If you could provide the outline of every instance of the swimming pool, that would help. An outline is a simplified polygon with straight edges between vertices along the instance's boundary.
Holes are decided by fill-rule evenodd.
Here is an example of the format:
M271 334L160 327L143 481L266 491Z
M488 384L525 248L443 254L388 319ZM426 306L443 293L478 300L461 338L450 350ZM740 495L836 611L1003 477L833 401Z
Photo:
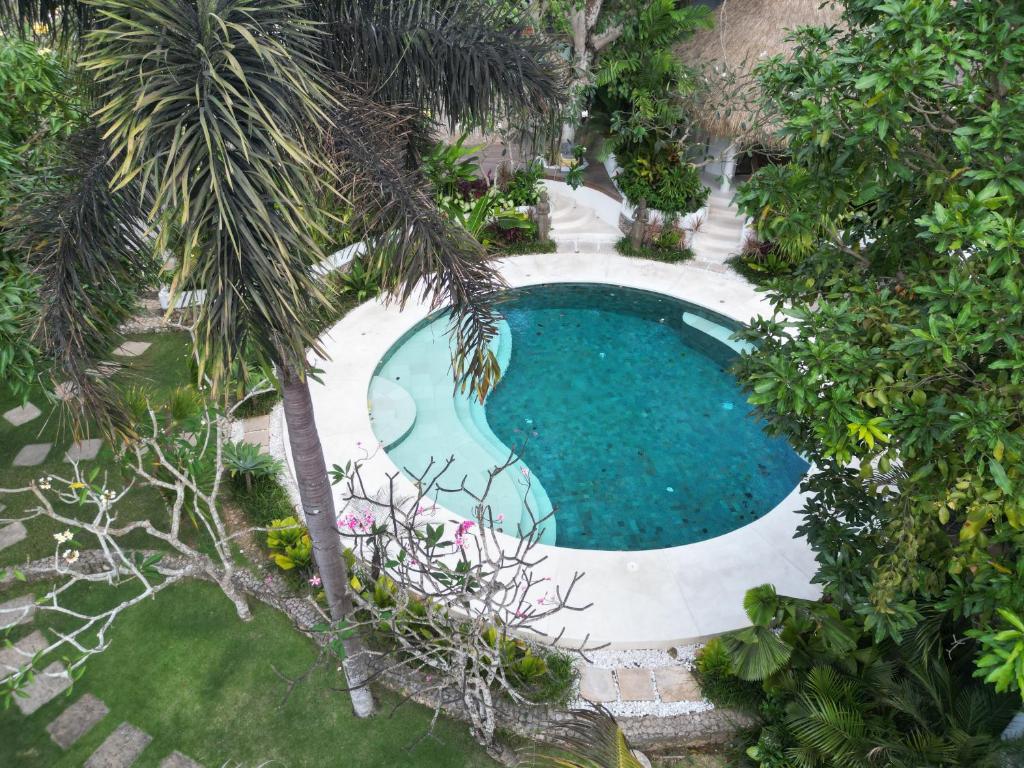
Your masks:
M411 477L420 474L432 457L455 459L450 475L481 491L489 470L516 450L520 461L497 478L487 500L508 534L553 511L543 530L541 542L572 548L623 551L672 547L712 538L743 526L764 515L793 490L808 466L784 441L766 435L728 368L744 345L729 338L739 325L702 307L656 293L611 285L559 283L507 290L497 307L504 318L493 344L504 374L484 405L452 390L447 316L433 314L400 339L382 359L370 383L369 400L373 429L393 462ZM472 518L474 501L466 495L441 492L436 501L459 515Z

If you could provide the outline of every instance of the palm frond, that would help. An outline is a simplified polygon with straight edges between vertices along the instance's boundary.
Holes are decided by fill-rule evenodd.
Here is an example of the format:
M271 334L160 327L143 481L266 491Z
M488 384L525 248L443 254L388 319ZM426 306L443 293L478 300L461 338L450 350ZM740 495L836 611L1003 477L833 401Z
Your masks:
M372 102L361 103L355 93L348 93L335 116L332 140L333 154L338 167L338 177L349 180L344 193L351 204L364 214L360 225L376 244L368 255L372 265L382 273L384 284L398 285L398 299L403 302L416 295L429 300L436 306L446 305L451 308L454 349L453 365L457 381L483 396L497 375L497 364L487 345L496 332L496 318L490 303L491 295L505 285L479 243L438 209L429 183L419 171L408 169L402 161L405 139L401 130L381 124L389 120L388 112Z
M314 231L319 163L314 127L327 125L330 98L322 85L318 61L320 38L315 24L302 18L303 5L295 0L107 0L94 6L100 22L88 35L84 67L95 75L101 90L99 117L116 163L115 185L137 181L152 197L149 220L170 219L159 229L164 240L173 231L179 233L180 270L174 287L189 283L206 289L208 298L198 309L197 333L202 371L217 380L250 343L268 358L305 368L305 349L317 341L301 320L310 302L325 302L307 268L321 257Z
M510 5L478 0L315 0L316 15L327 28L325 59L350 81L362 83L375 100L390 104L407 104L419 112L445 117L451 123L482 124L505 111L520 110L543 112L559 104L564 80L549 40L530 33L523 14L509 10Z
M152 242L147 238L139 204L143 197L135 181L113 190L109 148L93 127L76 131L68 140L49 184L41 184L33 198L14 209L9 220L16 249L22 252L39 282L39 311L33 334L34 344L52 366L49 379L67 383L86 407L71 409L70 415L88 413L104 421L112 419L106 426L118 426L107 376L97 375L96 362L110 353L120 325L132 315L137 291L154 273Z
M758 681L766 679L782 669L791 656L793 649L769 628L761 626L753 626L722 637L739 678L750 681Z
M530 750L518 764L524 768L641 768L641 764L635 756L627 738L606 709L599 707L595 710L571 710L568 719L553 725L546 735L552 748L541 751Z

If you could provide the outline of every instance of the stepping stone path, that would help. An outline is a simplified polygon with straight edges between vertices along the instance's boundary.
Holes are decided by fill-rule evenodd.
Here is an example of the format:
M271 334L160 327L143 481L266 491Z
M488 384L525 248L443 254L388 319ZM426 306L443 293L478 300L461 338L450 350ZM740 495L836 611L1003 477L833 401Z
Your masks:
M0 631L31 621L36 610L35 598L31 595L26 595L0 604Z
M631 669L621 668L616 670L616 675L620 694L622 701L645 701L654 699L651 672L646 669Z
M691 673L684 669L676 667L655 668L654 673L655 684L662 702L698 701L703 698L699 685Z
M109 708L99 699L92 694L86 693L66 709L45 728L55 743L63 749L67 750L109 713Z
M24 540L27 536L27 531L24 525L19 521L0 527L0 551L8 548Z
M666 651L593 651L590 662L582 665L580 671L579 695L580 703L598 704L608 707L614 714L632 717L651 715L662 717L704 711L713 707L705 699L691 670L693 664L695 647L683 647Z
M126 341L113 351L113 355L124 357L137 357L143 354L151 345L149 342L133 341Z
M69 462L74 462L95 459L104 441L99 438L76 441L72 443L65 455L65 460Z
M30 715L72 686L72 681L63 664L55 661L36 674L32 681L22 688L23 696L14 697L15 704L24 715Z
M243 433L242 442L259 445L265 453L269 451L269 437L270 415L264 415L246 419L241 422Z
M161 761L158 768L203 768L200 764L180 752L176 751Z
M44 462L52 446L52 443L37 443L24 446L17 454L12 462L13 466L36 466Z
M39 631L35 631L11 646L0 648L0 678L16 672L30 663L35 655L46 648L48 644L44 636Z
M4 419L14 426L17 427L29 422L41 415L41 410L32 403L27 403L26 405L14 408L9 410L3 414Z
M152 740L151 736L129 723L124 722L113 731L87 760L83 768L127 768L135 762Z

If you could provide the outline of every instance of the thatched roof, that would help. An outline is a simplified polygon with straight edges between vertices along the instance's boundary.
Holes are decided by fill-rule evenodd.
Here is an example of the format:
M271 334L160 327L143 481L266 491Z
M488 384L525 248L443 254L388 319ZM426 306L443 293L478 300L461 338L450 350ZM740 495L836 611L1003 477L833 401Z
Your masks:
M803 26L828 26L839 23L842 11L836 0L722 0L714 10L715 26L709 30L701 30L678 46L677 52L685 63L705 72L713 80L716 76L723 81L745 80L760 61L773 56L790 52L792 43L785 41L791 30ZM740 104L717 103L711 97L702 116L705 128L715 135L736 136L748 134L757 117ZM731 102L743 101L732 94ZM746 97L753 100L753 93Z

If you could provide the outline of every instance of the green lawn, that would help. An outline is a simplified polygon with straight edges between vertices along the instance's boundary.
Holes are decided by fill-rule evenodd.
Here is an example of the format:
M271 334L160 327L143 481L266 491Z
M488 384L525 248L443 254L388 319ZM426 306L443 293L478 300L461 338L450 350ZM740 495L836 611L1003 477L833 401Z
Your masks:
M353 718L345 694L332 690L344 684L332 666L319 668L285 700L286 684L273 672L272 665L291 677L304 672L317 656L313 643L293 629L284 614L256 604L252 623L239 623L230 604L213 585L192 582L170 588L156 599L133 608L115 624L110 648L92 660L70 699L60 696L26 719L15 707L0 713L0 765L24 768L77 768L119 723L128 721L155 737L136 765L140 768L152 768L177 748L209 768L218 768L228 762L251 768L273 759L272 766L357 766L361 768L495 766L469 737L467 725L446 721L439 724L435 737L408 748L427 728L431 712L407 703L389 715L398 698L378 691L382 714L366 722ZM110 706L108 717L65 754L50 739L44 727L73 700L88 690Z

